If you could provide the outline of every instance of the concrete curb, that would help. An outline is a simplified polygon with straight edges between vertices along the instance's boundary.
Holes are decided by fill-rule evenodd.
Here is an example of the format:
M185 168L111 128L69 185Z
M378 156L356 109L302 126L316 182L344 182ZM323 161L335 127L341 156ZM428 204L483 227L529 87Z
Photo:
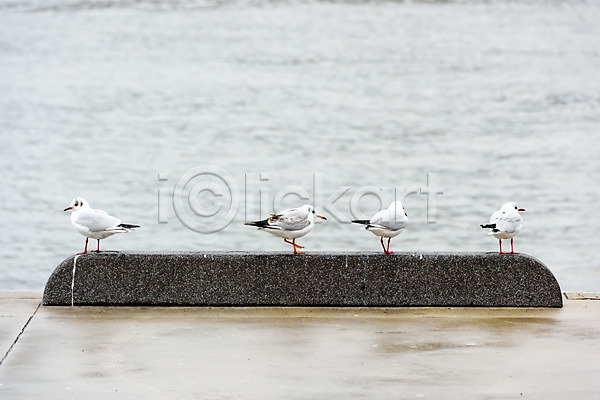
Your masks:
M557 281L548 268L538 260L528 255L501 255L494 253L399 253L392 255L376 253L312 253L301 255L273 253L219 252L178 252L164 253L103 252L70 257L59 264L48 280L43 297L43 305L81 305L178 306L374 306L382 307L409 306L556 307L562 307L562 295Z

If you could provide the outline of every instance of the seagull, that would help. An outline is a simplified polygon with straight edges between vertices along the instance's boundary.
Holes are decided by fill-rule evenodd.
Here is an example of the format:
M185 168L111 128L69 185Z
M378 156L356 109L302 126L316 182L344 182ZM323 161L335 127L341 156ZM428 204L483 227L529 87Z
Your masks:
M369 220L354 220L350 222L366 225L365 229L377 236L381 237L380 241L385 254L394 254L389 248L391 239L401 233L408 223L407 214L401 201L393 201L387 209L379 211ZM384 237L388 238L387 250L384 244L383 239Z
M263 220L245 223L245 225L258 227L258 229L268 232L275 236L283 238L285 242L292 245L294 249L294 254L305 254L302 252L298 252L296 248L305 248L295 243L296 239L304 236L312 230L315 224L315 217L327 220L324 216L318 215L311 205L303 205L302 207L286 210L276 214L272 214L267 218ZM288 239L292 239L291 243Z
M479 225L483 228L487 228L491 229L489 234L494 236L499 240L500 254L509 254L502 251L502 239L511 239L511 250L510 254L520 254L515 252L514 253L513 241L514 237L518 234L522 226L522 216L518 213L526 210L518 207L514 202L507 202L497 211L492 214L489 221L491 223Z
M87 201L82 198L75 198L68 207L64 209L64 212L71 211L71 223L80 234L86 237L85 248L83 252L77 254L83 254L87 253L87 247L89 238L97 239L98 245L97 250L91 252L99 252L100 239L104 239L117 233L129 232L131 229L141 227L138 225L127 224L121 223L120 219L110 215L104 211L92 209Z

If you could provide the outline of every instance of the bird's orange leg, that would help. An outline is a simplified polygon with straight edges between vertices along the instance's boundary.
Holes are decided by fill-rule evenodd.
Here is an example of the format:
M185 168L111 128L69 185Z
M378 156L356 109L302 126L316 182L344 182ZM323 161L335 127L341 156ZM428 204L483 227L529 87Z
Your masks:
M77 255L86 254L87 252L87 247L89 238L86 237L85 248L83 252L79 253L77 253Z
M388 244L386 254L394 254L394 252L389 250L389 249L391 238L388 238Z
M299 252L298 253L297 248L304 248L304 246L301 246L295 243L295 237L291 242L284 238L284 241L289 244L293 245L294 250L294 254L304 254L304 252Z
M284 239L285 242L294 246L295 247L300 248L304 248L304 246L299 245L295 243L295 239L293 239L293 242L291 242L286 239Z
M305 247L295 243L295 239L294 237L293 242L289 243L291 242L287 242L298 248L303 248Z
M500 238L499 241L499 245L500 249L499 254L507 254L507 253L502 251L502 242Z
M92 252L100 252L99 246L100 244L100 239L97 239L97 250L94 251L93 249Z
M304 246L297 245L295 242L295 237L293 240L294 252L296 254L304 254L304 252L297 252L296 250L297 246L299 248L304 248Z
M511 238L511 253L509 254L519 254L518 252L514 252L513 242L513 238Z

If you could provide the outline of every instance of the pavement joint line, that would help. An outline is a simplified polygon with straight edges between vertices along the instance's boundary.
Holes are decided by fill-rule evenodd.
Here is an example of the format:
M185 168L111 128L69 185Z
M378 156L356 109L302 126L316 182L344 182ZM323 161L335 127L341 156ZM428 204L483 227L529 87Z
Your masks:
M33 313L29 318L9 348L6 353L0 361L0 366L1 366L19 340L22 335L25 331L31 321L43 303L41 301Z

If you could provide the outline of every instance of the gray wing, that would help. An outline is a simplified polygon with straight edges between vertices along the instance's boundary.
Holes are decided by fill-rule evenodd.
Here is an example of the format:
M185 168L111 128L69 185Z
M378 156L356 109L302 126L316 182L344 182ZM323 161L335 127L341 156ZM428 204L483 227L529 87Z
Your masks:
M522 220L521 216L518 214L513 215L501 215L498 219L496 223L496 227L499 231L504 232L512 233L518 230Z
M269 225L276 226L281 229L292 231L296 231L301 230L305 228L310 225L310 222L308 214L305 210L296 208L283 211L277 215L273 215L269 221Z
M495 212L490 216L490 218L489 222L491 223L495 223L499 220L502 215L502 211L499 210Z
M369 224L374 226L378 226L392 230L397 230L404 229L407 225L407 219L402 210L398 210L396 215L393 208L380 211L374 215Z
M84 212L81 212L75 222L76 223L84 226L92 232L108 231L112 230L116 230L121 229L117 226L121 223L121 220L115 217L108 215L106 212L98 210L88 210Z

